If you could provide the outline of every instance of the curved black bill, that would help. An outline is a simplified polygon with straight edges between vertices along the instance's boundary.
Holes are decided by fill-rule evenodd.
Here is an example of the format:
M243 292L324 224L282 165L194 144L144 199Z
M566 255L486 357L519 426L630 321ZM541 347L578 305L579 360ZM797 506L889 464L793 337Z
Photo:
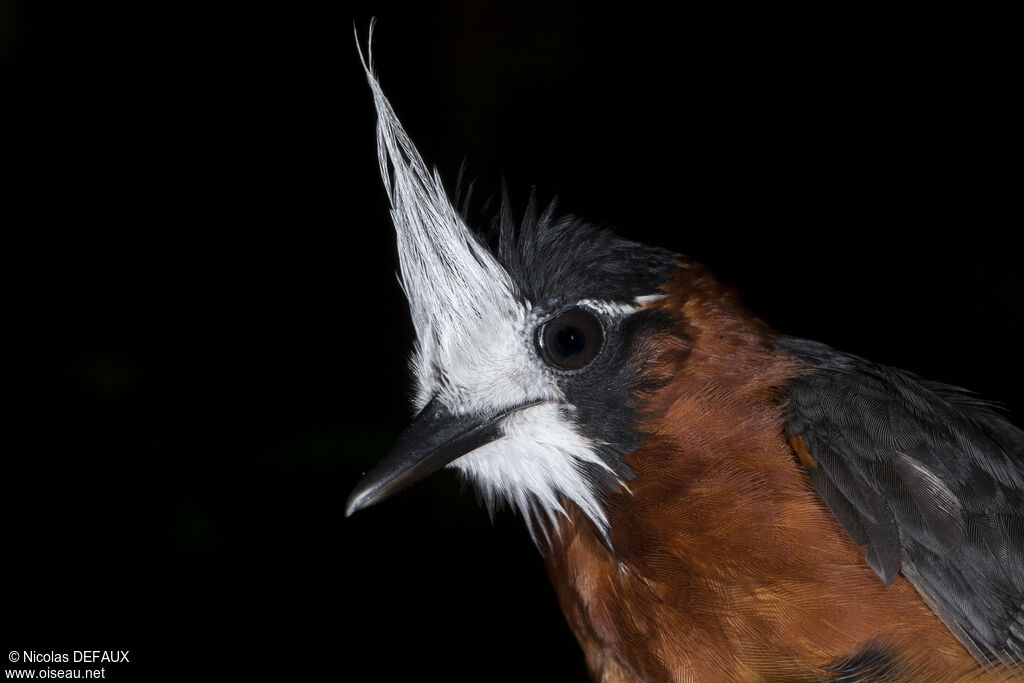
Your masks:
M524 405L486 417L452 415L434 399L417 415L413 422L400 436L396 444L360 481L349 496L345 511L346 517L356 511L381 501L422 479L460 457L500 437L500 420Z

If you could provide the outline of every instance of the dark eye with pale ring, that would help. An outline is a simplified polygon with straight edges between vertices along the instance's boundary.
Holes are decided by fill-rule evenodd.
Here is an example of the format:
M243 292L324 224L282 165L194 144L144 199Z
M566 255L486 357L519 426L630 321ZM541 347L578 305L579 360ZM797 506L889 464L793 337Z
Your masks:
M582 308L571 308L550 319L537 328L536 338L539 354L547 363L559 369L568 370L578 370L590 363L599 353L603 344L603 330L600 322L594 314Z

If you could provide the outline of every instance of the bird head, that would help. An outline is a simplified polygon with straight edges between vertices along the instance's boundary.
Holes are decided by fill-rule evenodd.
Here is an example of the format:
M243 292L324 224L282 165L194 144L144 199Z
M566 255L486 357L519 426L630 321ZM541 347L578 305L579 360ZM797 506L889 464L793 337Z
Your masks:
M539 212L533 197L520 220L514 220L506 194L499 215L490 222L496 237L489 244L450 203L437 172L429 170L395 114L372 70L372 56L366 69L377 112L378 159L397 237L401 286L407 298L416 338L410 364L414 380L416 417L395 445L357 485L347 502L346 515L380 501L445 466L455 468L473 484L490 511L506 503L524 517L535 541L548 537L573 505L591 522L601 538L608 542L605 495L627 486L632 473L624 457L637 447L638 398L650 352L646 339L653 330L666 324L665 314L651 308L676 261L670 252L633 243L575 217L556 216L554 204Z

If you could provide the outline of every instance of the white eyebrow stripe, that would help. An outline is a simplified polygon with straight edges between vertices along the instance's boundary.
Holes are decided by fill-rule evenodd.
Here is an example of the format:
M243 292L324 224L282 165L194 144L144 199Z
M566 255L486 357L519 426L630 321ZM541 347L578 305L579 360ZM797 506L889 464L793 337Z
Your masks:
M657 294L645 295L637 296L633 301L639 306L644 306L652 304L667 298L667 294L661 293Z
M576 302L576 305L584 307L611 317L622 317L633 314L638 311L637 307L633 305L625 303L590 299L584 299Z

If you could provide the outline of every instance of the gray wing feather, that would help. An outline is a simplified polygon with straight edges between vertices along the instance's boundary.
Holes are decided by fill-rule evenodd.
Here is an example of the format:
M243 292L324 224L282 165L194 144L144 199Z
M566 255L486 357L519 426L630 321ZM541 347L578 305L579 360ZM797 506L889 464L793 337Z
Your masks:
M811 481L854 542L865 546L865 560L887 586L902 572L966 647L981 661L1024 662L1024 433L996 413L990 405L957 388L925 380L908 373L836 351L821 343L781 336L775 343L810 368L789 386L786 398L787 432L802 436L817 466L808 468Z

